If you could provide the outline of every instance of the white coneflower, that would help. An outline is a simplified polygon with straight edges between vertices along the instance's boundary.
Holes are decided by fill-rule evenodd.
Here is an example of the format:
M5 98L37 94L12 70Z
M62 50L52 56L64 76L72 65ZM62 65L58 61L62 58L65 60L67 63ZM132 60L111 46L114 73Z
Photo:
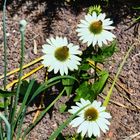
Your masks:
M43 50L42 50L45 55L43 56L43 60L42 62L45 67L48 67L48 71L50 71L54 70L55 75L59 70L61 75L68 74L68 69L72 71L76 69L76 70L78 69L78 65L80 65L81 58L80 58L76 55L80 55L82 53L79 49L79 46L75 45L74 46L71 42L69 45L67 38L65 36L64 38L56 36L58 37L54 38L52 37L49 39L47 39L47 43L49 44L44 44L43 46Z
M89 138L93 135L96 137L100 137L100 128L105 134L106 130L110 130L109 129L108 125L110 125L110 122L106 119L110 119L111 117L111 115L109 113L105 112L106 107L101 106L101 102L97 102L96 100L92 103L88 100L81 99L80 102L76 102L76 105L78 106L72 106L70 110L68 111L73 114L74 114L80 109L87 105L89 105L83 109L74 120L71 121L70 125L72 125L74 127L78 127L77 132L77 133L81 133L83 138L86 134Z
M80 23L79 25L78 23L78 29L76 31L78 32L78 36L79 36L83 43L87 43L89 47L92 43L92 46L95 46L97 43L100 47L104 44L108 45L107 44L108 42L106 41L112 41L115 37L116 36L109 31L107 30L111 30L115 28L114 27L110 25L113 23L109 18L105 19L105 13L101 13L98 15L97 16L96 12L92 12L94 13L91 16L90 14L86 15L85 16L85 20L81 20Z

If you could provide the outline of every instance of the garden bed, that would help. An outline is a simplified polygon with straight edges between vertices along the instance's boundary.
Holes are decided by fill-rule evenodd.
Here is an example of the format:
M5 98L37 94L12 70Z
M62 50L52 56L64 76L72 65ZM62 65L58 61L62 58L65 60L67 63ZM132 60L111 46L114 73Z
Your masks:
M117 37L117 46L118 50L109 60L103 63L102 68L108 70L111 77L114 77L116 73L121 62L129 48L133 45L135 46L132 51L123 68L119 77L118 81L126 90L120 88L114 88L112 97L111 98L112 101L107 108L110 112L112 116L111 125L109 130L106 134L102 134L101 138L98 140L108 140L106 139L115 140L132 140L130 139L139 140L140 138L140 87L140 41L140 30L139 23L133 24L135 19L138 14L137 11L132 9L132 7L140 3L136 1L138 3L126 1L121 1L117 0L119 1L110 2L107 7L103 1L102 8L104 13L105 11L110 18L114 21L115 30L113 32ZM24 64L26 64L37 58L42 57L42 45L46 43L46 39L52 36L66 36L68 40L76 44L80 45L81 48L85 48L85 45L79 43L76 31L77 25L86 13L89 6L93 5L93 1L72 2L68 3L68 2L54 0L50 1L45 0L27 1L22 1L13 0L7 4L7 28L8 50L8 71L11 71L19 66L20 56L20 44L19 21L24 18L27 22L27 25L25 37L25 57ZM63 122L69 117L69 113L59 113L59 105L62 103L66 103L70 99L64 96L54 106L44 117L30 133L27 139L32 140L47 140L53 131ZM28 114L25 121L25 126L27 126L33 119L36 112L35 110L39 105L40 101L36 101L37 103L29 107ZM44 81L45 77L46 69L42 68L27 79L35 78L40 82ZM3 56L3 44L2 23L2 19L1 17L0 24L0 56ZM64 135L74 134L74 130L69 125L63 132ZM49 97L47 96L45 100L45 105L52 100L56 91L54 88L54 92ZM24 70L24 73L26 73L40 65L42 63L38 63ZM8 77L8 84L14 80L18 78L16 74ZM3 73L3 61L4 60L0 59L0 75L4 74ZM103 94L104 96L106 94L110 86L110 84L107 85L109 86L104 89ZM0 16L2 17L2 6L1 4ZM1 78L0 83L1 87L3 81ZM102 101L103 100L100 96L98 99Z

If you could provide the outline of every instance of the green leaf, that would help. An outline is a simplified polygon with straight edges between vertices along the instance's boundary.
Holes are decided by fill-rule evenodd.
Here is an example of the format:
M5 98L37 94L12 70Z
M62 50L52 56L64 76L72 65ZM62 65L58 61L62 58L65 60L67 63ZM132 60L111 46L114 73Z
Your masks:
M82 64L79 68L80 70L87 71L90 67L88 63L84 64L86 63Z
M107 80L109 75L108 72L104 71L101 71L99 74L99 79L93 84L89 84L88 81L83 82L76 90L76 96L74 100L75 101L79 101L81 97L82 98L84 98L82 99L93 101L93 99L96 99L98 95L99 94L101 93L105 84Z
M60 133L57 138L57 140L66 140L62 134L63 133Z
M64 113L65 109L66 111L67 105L63 104L62 104L59 106L59 111L60 113Z
M34 79L32 80L28 83L27 81L28 85L26 87L26 92L24 93L24 97L22 103L18 112L17 113L17 118L14 123L13 126L14 128L17 122L18 122L22 123L21 122L20 118L21 120L20 116L23 116L21 115L25 113L23 113L26 107L26 106L28 99L28 98L30 94L33 90L34 86L36 83L35 84L36 81ZM17 130L22 130L20 128Z
M62 79L62 83L65 88L65 89L68 97L71 93L73 88L73 85L75 81L74 79Z
M93 96L93 92L91 88L91 85L86 81L82 83L79 87L79 88L76 89L76 96L74 100L74 101L78 101L81 99L79 98L84 98L85 100L91 98L89 97Z
M5 123L5 125L7 129L5 130L7 130L6 135L7 133L7 139L5 140L11 140L11 126L6 117L1 113L0 114L0 119L2 119ZM0 131L0 133L1 133L1 132Z
M92 59L93 61L102 63L103 62L108 58L112 56L116 50L116 41L113 41L111 45L107 46L104 46L99 49L98 53L93 56Z
M4 108L4 105L3 98L7 98L15 95L16 93L12 91L7 91L0 89L0 108ZM10 105L9 104L9 100L7 100L6 106Z
M5 91L0 89L0 97L1 97L5 98L10 97L16 94L15 92Z
M50 87L59 83L61 81L59 80L66 79L72 79L78 82L78 81L75 77L69 76L57 76L55 77L54 77L50 79L38 87L38 89L36 90L28 103L28 104L38 95Z
M41 112L40 113L38 117L37 118L34 123L32 123L25 129L23 134L22 137L23 138L33 129L42 118L51 107L60 99L62 95L65 91L65 89L63 89L61 93L57 96L55 100L50 103L49 106L48 106Z
M20 95L23 99L25 97L25 93L26 93L28 88L31 82L32 84L33 80L34 82L32 86L32 89L29 94L29 97L31 97L38 88L40 85L36 80L33 79L29 81L25 80L23 80L21 85L20 88Z
M96 98L98 94L100 94L102 91L107 80L109 75L107 71L102 71L99 73L99 75L100 73L99 78L92 86L92 90L94 93L94 98Z
M4 102L2 101L0 101L0 108L4 108Z
M3 98L0 98L0 108L4 108L5 106L4 107L4 102ZM10 102L9 98L6 102L6 108L9 104Z
M133 9L140 10L140 7L132 7Z
M52 82L64 79L72 79L78 82L78 81L75 77L67 75L65 76L57 76L52 78L47 81L46 80L46 84L50 84Z

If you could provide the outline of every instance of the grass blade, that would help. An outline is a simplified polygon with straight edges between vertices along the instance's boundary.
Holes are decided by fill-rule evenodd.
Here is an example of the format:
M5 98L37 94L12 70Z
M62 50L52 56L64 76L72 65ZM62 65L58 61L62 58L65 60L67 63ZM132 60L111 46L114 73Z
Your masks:
M24 113L22 113L25 108L25 106L27 102L29 95L32 89L33 85L35 81L36 80L32 80L29 85L24 97L22 104L19 111L18 111L16 119L13 125L13 129L15 129L15 125L19 122L19 116L22 116L20 115ZM21 123L21 122L20 121L20 123ZM19 128L20 128L20 127L19 126Z
M60 100L60 98L64 92L65 90L64 88L62 91L57 97L46 109L42 111L38 117L34 122L34 123L29 126L28 127L25 131L22 137L22 138L26 138L24 137L35 127L33 126L37 126L36 125L42 118L47 112L56 102L59 98Z
M65 78L72 79L78 81L77 79L71 76L58 76L54 77L50 79L39 87L35 92L28 103L28 106L32 100L40 93L50 87L60 82L61 79L67 79Z
M5 116L1 113L0 114L0 119L1 117L4 121L6 125L7 129L7 140L11 140L11 129L10 125Z
M120 73L125 63L127 58L129 55L129 54L134 46L135 45L132 45L127 52L119 68L118 69L117 73L111 86L110 90L109 90L104 102L103 105L106 106L108 105L109 101L113 91L113 89L117 80Z
M19 95L21 82L22 78L21 80L22 76L22 74L23 68L22 70L23 65L24 55L24 48L25 40L24 36L25 26L23 25L23 21L24 20L20 21L20 27L21 41L21 52L20 67L19 76L18 77L19 81L17 85L17 87L15 99L13 110L11 122L12 121L11 123L12 127L12 132L14 132L13 123L14 123L14 119L16 111L17 103L18 105Z

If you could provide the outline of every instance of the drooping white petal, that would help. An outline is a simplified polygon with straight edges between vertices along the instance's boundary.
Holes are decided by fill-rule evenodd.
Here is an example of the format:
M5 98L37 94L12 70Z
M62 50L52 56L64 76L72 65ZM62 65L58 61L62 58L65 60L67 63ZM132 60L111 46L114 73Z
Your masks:
M76 118L70 122L70 125L74 126L72 127L76 127L79 126L82 122L83 124L84 118L80 117L79 117Z
M93 126L92 122L89 122L88 129L88 137L91 138L93 131L93 127L91 126Z
M112 41L115 37L115 35L110 32L106 30L103 31L103 36L107 36L107 39L106 40Z
M104 20L106 15L104 14L106 13L100 13L98 17L96 18L99 20L103 21Z
M80 107L80 108L84 107L83 104L82 104L78 102L76 102L76 105Z
M97 103L96 99L92 104L98 111L99 107L100 109L101 103L99 100Z
M69 112L73 114L77 112L80 108L76 106L72 106L70 110L69 108Z
M92 103L88 100L84 100L82 97L80 100L83 106L85 106L89 104L90 104Z
M100 117L102 117L110 119L111 117L111 115L109 113L105 112L101 112L100 115Z
M58 72L60 68L57 62L56 65L54 69L54 72L55 74L58 73Z
M105 123L106 125L110 125L110 123L107 119L103 118L99 118L98 121L102 122L100 123Z
M97 42L97 39L95 37L94 40L93 39L92 43L93 48L96 44Z
M99 112L105 111L106 107L103 106L99 108L98 109Z
M78 127L77 131L78 133L82 132L82 136L83 138L86 133L88 129L88 126L89 122L85 121Z
M84 20L81 20L80 22L85 25L88 25L88 22Z
M80 27L84 28L87 28L88 26L84 24L79 24L76 26L82 28Z
M100 129L105 133L106 133L106 130L109 130L108 126L104 123L102 123L102 122L98 120L96 121Z
M93 41L93 37L95 36L91 35L90 34L88 42L88 46L90 46L91 45Z
M92 15L93 21L92 22L95 20L97 20L97 16L96 12L93 12Z
M104 29L108 30L112 30L116 28L112 26L105 26Z
M63 77L64 73L64 68L62 64L61 66L60 73Z
M114 22L109 20L111 19L108 18L103 21L101 22L103 22L103 26L107 26L112 24Z
M97 136L100 137L100 131L99 127L96 122L93 122L92 125L92 132L95 137Z
M87 15L85 15L85 17L86 21L90 23L91 21L92 23L93 17L89 14Z

